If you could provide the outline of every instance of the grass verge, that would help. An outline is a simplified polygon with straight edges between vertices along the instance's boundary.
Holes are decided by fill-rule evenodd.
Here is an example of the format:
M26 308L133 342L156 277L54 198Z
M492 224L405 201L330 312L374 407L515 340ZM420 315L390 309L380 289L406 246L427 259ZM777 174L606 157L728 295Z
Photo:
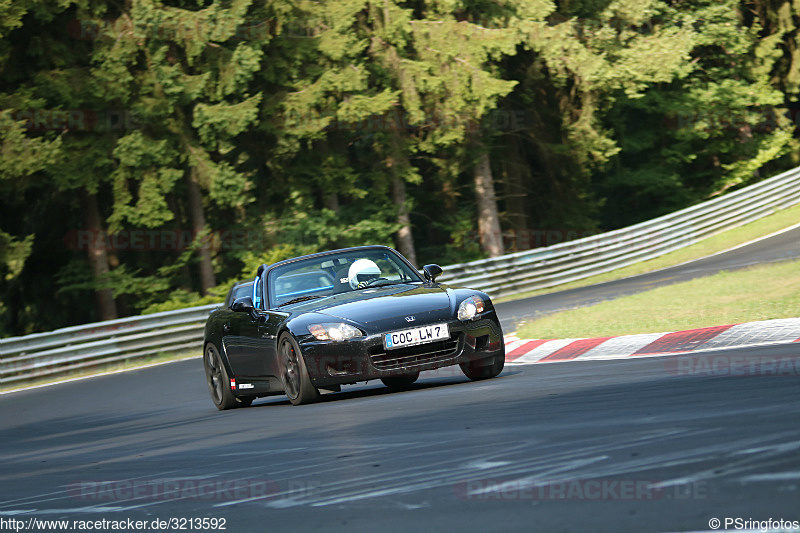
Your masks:
M800 316L800 260L759 266L732 272L723 272L710 276L667 286L586 307L556 313L528 323L519 328L517 335L521 338L574 338L611 336L640 333L677 331L702 327Z
M151 357L132 359L84 370L78 370L57 376L47 376L18 383L7 384L0 387L0 393L7 392L66 381L111 373L121 372L149 366L187 359L194 357L200 358L202 351L199 347L195 349L187 349L174 352L161 352Z
M494 300L498 302L511 301L554 292L587 286L628 277L673 266L720 252L771 234L795 225L800 219L800 203L798 205L782 210L746 225L723 232L705 239L697 243L653 259L606 273L597 275L580 280L544 289L526 292Z

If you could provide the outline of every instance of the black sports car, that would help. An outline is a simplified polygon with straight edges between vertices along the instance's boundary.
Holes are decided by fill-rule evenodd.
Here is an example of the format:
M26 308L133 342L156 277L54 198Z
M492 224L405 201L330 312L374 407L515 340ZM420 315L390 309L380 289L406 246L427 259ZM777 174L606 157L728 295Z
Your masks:
M390 388L404 388L415 382L421 371L459 364L466 377L475 380L495 377L503 370L505 354L502 330L489 296L479 291L436 284L441 267L426 264L423 277L399 252L385 246L365 246L309 255L259 267L249 295L236 298L231 305L213 311L205 326L204 363L210 395L219 410L249 405L255 398L284 393L294 405L317 401L321 390L338 391L342 385L380 378Z

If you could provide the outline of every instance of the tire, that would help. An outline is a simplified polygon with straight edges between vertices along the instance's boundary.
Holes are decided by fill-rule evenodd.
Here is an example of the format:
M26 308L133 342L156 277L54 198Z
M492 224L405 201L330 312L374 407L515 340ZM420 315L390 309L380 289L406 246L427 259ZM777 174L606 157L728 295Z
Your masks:
M320 393L311 383L305 362L298 345L294 338L289 333L283 333L278 342L278 362L280 370L280 374L286 396L293 405L313 403L320 399Z
M384 385L393 390L402 390L407 388L418 380L420 373L416 372L411 374L381 378Z
M230 380L217 348L212 343L206 345L204 353L204 364L208 387L213 402L219 410L225 410L235 408L240 405L229 386Z
M478 360L467 363L461 363L460 366L464 374L471 380L475 381L493 378L500 374L504 367L504 361L505 357L504 354L495 357L495 359L491 363L478 366L479 363L484 363L485 360Z

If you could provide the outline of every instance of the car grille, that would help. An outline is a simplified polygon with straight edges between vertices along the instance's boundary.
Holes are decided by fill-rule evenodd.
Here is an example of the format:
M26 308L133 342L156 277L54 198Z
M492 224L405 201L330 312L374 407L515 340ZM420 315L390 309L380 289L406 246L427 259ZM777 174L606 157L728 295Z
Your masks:
M459 334L452 334L450 339L424 344L391 350L386 350L381 344L370 350L372 361L375 367L382 370L392 370L412 367L430 363L445 361L457 355L459 347Z

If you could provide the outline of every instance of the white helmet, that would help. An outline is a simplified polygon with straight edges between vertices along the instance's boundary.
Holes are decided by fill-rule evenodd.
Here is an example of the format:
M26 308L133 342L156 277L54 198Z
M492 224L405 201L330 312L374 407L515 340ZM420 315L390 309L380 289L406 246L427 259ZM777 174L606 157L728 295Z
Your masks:
M368 259L359 259L351 265L348 272L349 284L353 289L362 288L369 281L380 277L381 272L376 263Z

